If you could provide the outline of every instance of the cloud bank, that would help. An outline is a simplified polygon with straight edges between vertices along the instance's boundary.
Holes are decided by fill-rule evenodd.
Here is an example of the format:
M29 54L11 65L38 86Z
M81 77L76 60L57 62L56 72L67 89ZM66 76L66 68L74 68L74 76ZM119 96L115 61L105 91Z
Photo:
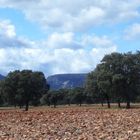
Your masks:
M140 5L140 1L138 0L116 0L84 0L73 0L69 1L63 0L54 0L56 1L48 0L29 0L31 1L23 0L0 0L0 7L8 7L18 9L22 11L25 15L27 19L33 21L38 22L42 27L47 29L50 28L56 28L61 31L81 31L89 29L94 26L98 25L115 23L122 22L132 19L137 18L140 16L139 9Z
M0 0L0 8L8 8L20 10L25 16L27 20L38 23L37 24L41 27L44 32L49 32L49 35L44 39L40 41L32 40L27 38L19 37L16 33L16 27L8 20L0 20L0 73L6 73L15 69L26 69L41 70L47 75L59 73L69 73L88 72L94 69L96 65L101 59L104 55L112 52L117 51L117 46L111 38L106 35L96 35L94 32L89 34L88 33L92 28L92 30L97 27L114 25L136 19L140 17L140 11L139 13L140 4L140 0L116 0L73 0L69 1L63 0L29 0L31 1L23 0ZM139 28L139 24L135 24L125 30L126 36L126 40L137 35L140 34Z
M27 39L23 38L19 38L16 34L14 25L13 25L9 22L5 21L1 21L1 23L0 40L4 40L0 42L0 64L1 68L0 69L2 73L8 72L8 71L16 69L25 69L42 70L47 75L57 73L64 73L71 72L69 73L87 72L90 70L92 70L99 61L104 55L104 54L109 53L113 51L116 51L117 47L107 36L100 37L93 35L90 36L85 34L86 35L81 36L80 39L76 39L75 34L70 32L60 33L52 33L46 40L40 41L31 41Z

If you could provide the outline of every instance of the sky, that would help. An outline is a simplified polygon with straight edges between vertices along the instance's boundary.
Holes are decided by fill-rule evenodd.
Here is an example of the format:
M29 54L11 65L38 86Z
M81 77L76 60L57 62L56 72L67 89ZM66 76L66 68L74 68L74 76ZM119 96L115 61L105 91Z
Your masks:
M46 77L53 74L72 73L87 73L93 70L105 55L114 52L126 53L130 51L135 52L140 49L140 0L69 0L0 0L0 74L6 75L8 72L16 70L31 69L34 71L42 71Z

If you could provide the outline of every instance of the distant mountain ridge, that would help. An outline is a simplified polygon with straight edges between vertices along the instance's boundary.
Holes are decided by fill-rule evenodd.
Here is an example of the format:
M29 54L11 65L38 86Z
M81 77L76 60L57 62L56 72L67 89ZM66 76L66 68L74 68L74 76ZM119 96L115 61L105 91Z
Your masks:
M69 89L77 87L82 87L86 84L85 83L86 80L87 74L57 74L55 75L50 76L47 78L47 82L50 86L50 89L56 90L61 89L65 89L63 88ZM6 77L0 74L0 80L2 80Z
M53 89L54 90L67 88L68 89L78 87L82 87L84 86L87 75L88 74L57 74L55 75L49 76L47 79L48 84L50 85L50 89Z
M0 80L4 79L5 77L4 76L0 74Z

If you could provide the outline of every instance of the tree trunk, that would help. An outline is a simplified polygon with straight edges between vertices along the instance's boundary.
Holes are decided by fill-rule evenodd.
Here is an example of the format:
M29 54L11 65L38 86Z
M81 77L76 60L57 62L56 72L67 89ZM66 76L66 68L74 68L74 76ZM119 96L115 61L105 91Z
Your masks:
M108 108L110 108L110 101L108 95L106 95L107 105Z
M101 104L102 108L104 105L102 100Z
M54 108L56 108L56 103L54 103Z
M110 101L108 95L106 95L107 104L108 108L111 108L110 103Z
M107 102L108 108L111 108L110 103L110 101L108 99Z
M118 102L118 108L121 108L121 104L119 99Z
M25 111L28 111L29 107L29 103L30 102L26 101Z
M50 104L49 101L47 105L50 107Z
M126 108L129 109L130 109L130 101L127 101Z
M67 100L69 107L71 104L70 100L69 99L68 102Z

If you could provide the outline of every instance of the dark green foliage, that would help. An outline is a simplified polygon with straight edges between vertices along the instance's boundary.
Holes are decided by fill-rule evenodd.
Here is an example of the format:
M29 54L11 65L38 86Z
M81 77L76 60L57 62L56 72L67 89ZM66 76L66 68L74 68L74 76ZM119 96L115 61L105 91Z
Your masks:
M47 93L48 94L45 94L42 96L40 100L41 104L42 105L46 105L46 103L49 107L51 105L50 98L51 94Z
M65 88L65 92L63 93L65 93L63 98L64 100L64 104L66 104L70 106L72 102L72 92L71 91L73 90L68 89L70 90L66 89Z
M140 89L140 52L138 52L134 54L130 53L124 54L117 53L113 53L109 55L105 55L100 64L98 64L95 70L89 74L87 79L86 86L86 90L90 92L93 96L94 94L93 98L96 95L103 95L103 98L105 98L108 104L108 107L110 107L110 102L111 100L117 102L118 102L118 106L120 107L120 103L121 101L125 101L127 103L126 107L129 108L130 108L130 102L134 102L136 99L139 93Z
M59 99L59 95L60 95L58 91L50 91L46 94L44 94L44 95L40 100L42 105L43 103L43 105L47 104L48 106L53 105L54 105L55 108Z
M85 99L84 88L76 87L78 88L76 88L71 91L72 99L73 102L80 105L80 107Z
M48 86L46 84L46 80L44 74L41 72L33 72L30 70L24 70L22 71L18 71L10 72L7 76L1 83L1 94L3 95L4 101L8 103L10 105L19 105L20 107L24 105L26 106L25 109L26 110L28 110L29 103L33 102L32 103L33 105L37 105L39 102L40 97L46 92L47 92L48 88L47 90Z
M48 106L53 105L55 108L57 104L62 105L62 104L66 104L70 106L72 102L74 104L79 104L81 106L82 103L86 100L86 96L84 92L84 88L77 87L77 88L72 89L68 89L52 90L50 91L46 94L39 100L41 100L41 104L45 105L46 103Z

